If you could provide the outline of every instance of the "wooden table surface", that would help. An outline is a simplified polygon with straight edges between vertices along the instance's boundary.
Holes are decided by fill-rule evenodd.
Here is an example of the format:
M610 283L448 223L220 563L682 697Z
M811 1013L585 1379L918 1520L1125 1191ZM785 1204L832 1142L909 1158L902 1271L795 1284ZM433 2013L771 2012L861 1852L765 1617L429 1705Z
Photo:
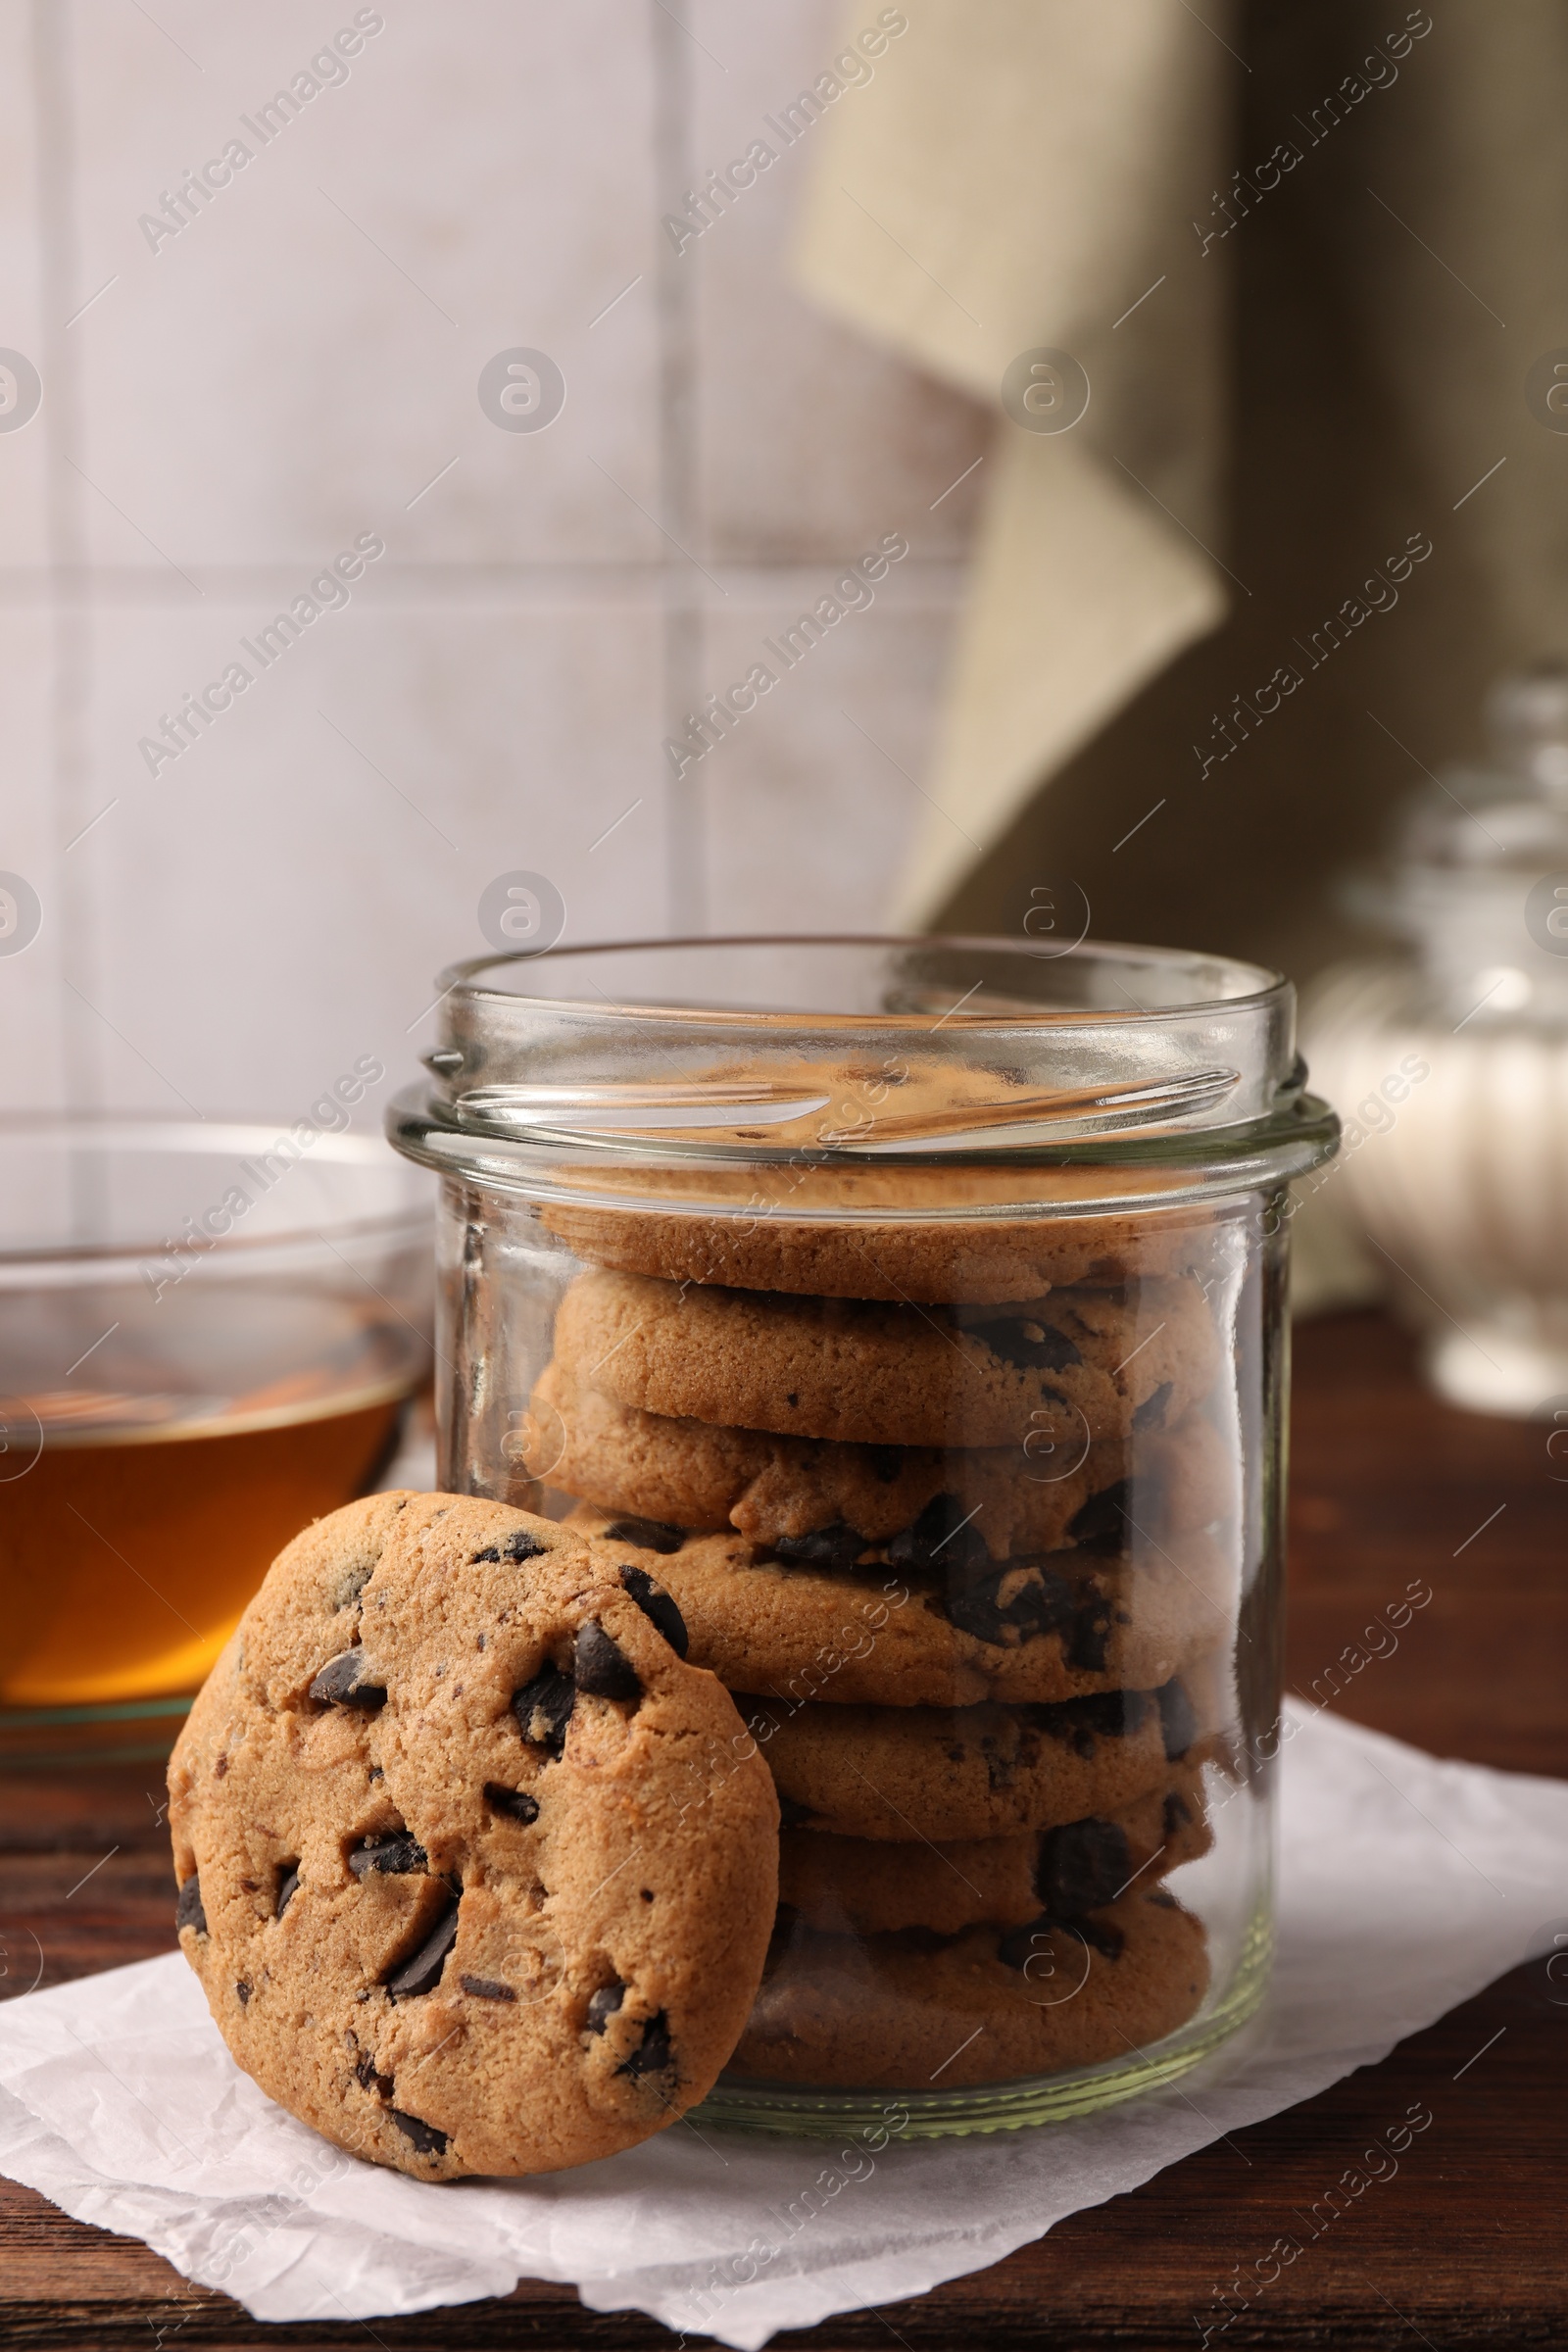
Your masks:
M1212 2343L1354 2346L1568 2345L1568 2010L1538 1961L1320 2096L1171 2167L1140 2189L1074 2217L998 2265L911 2300L776 2340L824 2347L1193 2347L1236 2263L1250 2265L1413 2100L1435 2117L1396 2178L1367 2192ZM1434 1592L1390 1655L1348 1676L1334 1702L1347 1714L1433 1750L1513 1769L1568 1776L1568 1463L1547 1456L1547 1428L1465 1415L1440 1404L1416 1383L1407 1344L1380 1317L1345 1315L1301 1328L1297 1343L1288 1682L1305 1695L1378 1613L1420 1577ZM11 2352L46 2347L337 2346L366 2338L390 2346L644 2346L674 2339L637 2315L592 2315L564 2287L523 2285L513 2296L372 2325L261 2328L225 2297L193 2287L143 2246L74 2222L31 2193L0 2180L0 2342ZM24 1989L40 1962L45 1984L172 1947L172 1895L157 1766L0 1781L0 1994Z

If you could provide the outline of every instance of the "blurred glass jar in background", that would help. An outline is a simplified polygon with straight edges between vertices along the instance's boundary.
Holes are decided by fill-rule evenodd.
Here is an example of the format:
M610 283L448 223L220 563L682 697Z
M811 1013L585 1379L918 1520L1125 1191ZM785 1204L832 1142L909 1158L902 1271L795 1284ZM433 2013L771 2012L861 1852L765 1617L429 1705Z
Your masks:
M396 1449L409 1398L429 1374L432 1264L429 1189L375 1137L232 1123L32 1115L0 1121L0 1764L166 1753L179 1719L275 1553L306 1522L375 1487Z
M1491 757L1484 767L1447 769L1408 805L1388 870L1350 887L1354 911L1399 943L1396 952L1333 968L1302 999L1301 1039L1317 1084L1345 1118L1345 1143L1329 1191L1335 1223L1366 1240L1404 1315L1424 1336L1427 1374L1440 1393L1470 1409L1526 1416L1568 1388L1568 668L1553 663L1500 681L1488 700Z

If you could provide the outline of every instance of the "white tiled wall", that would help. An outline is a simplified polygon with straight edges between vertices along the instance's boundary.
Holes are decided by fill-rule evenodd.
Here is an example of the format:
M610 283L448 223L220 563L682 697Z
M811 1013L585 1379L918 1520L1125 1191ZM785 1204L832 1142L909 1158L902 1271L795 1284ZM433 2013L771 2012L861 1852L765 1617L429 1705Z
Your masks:
M568 939L668 931L874 927L913 820L973 511L986 428L977 411L813 312L784 283L783 250L811 157L808 135L680 255L660 227L688 185L746 145L836 47L836 0L581 0L552 11L508 0L0 0L1 346L25 351L45 380L37 417L0 440L0 868L24 872L45 904L39 938L0 963L5 1101L288 1111L366 1051L402 1075L431 1041L432 973L483 946L475 906L492 875L518 865L548 872L566 899ZM726 684L860 551L896 531L911 553L719 749L676 782L661 747L696 701ZM226 664L335 555L372 532L386 553L189 747L150 775L138 743ZM545 350L566 379L565 407L545 432L500 431L476 396L485 361L514 346ZM383 24L265 147L250 122L345 26ZM153 251L138 218L237 136L252 159Z

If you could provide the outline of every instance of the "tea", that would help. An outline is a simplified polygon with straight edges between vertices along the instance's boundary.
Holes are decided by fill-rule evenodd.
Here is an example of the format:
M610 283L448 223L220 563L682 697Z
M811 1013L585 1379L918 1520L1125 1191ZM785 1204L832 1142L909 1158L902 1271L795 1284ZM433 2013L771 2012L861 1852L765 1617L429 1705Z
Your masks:
M29 1708L92 1704L191 1691L199 1686L276 1552L306 1524L370 1487L396 1445L406 1398L406 1384L265 1404L254 1398L227 1414L136 1427L100 1426L70 1436L40 1410L45 1440L29 1471L0 1487L0 1704Z

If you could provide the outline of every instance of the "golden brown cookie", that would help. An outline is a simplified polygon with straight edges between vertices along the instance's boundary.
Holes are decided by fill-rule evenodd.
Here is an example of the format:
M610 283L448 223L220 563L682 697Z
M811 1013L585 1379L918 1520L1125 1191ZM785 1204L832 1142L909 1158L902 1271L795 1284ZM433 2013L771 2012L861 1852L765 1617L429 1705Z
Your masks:
M962 1449L854 1445L781 1436L649 1413L571 1384L554 1361L537 1384L531 1403L534 1425L550 1433L548 1483L611 1511L690 1532L736 1528L756 1544L791 1546L809 1560L813 1536L818 1556L846 1556L892 1539L914 1522L939 1494L953 1497L953 1515L971 1524L997 1558L1120 1534L1125 1516L1158 1542L1232 1516L1239 1475L1222 1436L1201 1412L1189 1413L1175 1428L1141 1432L1131 1445L1109 1441L1090 1446L1069 1415L1059 1437L1037 1428L1028 1446Z
M786 1829L780 1839L780 1904L809 1927L834 1935L895 1933L915 1927L949 1936L974 1924L1022 1925L1045 1913L1056 1920L1074 1919L1111 1903L1142 1878L1151 1883L1208 1850L1212 1841L1206 1819L1200 1766L1173 1766L1165 1781L1113 1811L1020 1835L968 1840L875 1840Z
M1065 1415L1079 1419L1090 1442L1174 1424L1210 1390L1218 1367L1220 1343L1202 1292L1194 1277L1139 1283L1126 1293L1067 1289L1001 1310L972 1307L956 1314L908 1306L677 1285L640 1276L595 1270L573 1282L557 1311L556 1356L567 1381L645 1411L794 1436L866 1444L1020 1448L1043 1424L1059 1437Z
M1211 1270L1223 1227L1210 1212L1160 1206L1160 1195L1182 1181L1179 1170L1124 1168L1115 1171L1118 1193L1146 1195L1148 1205L1109 1214L1090 1206L1105 1190L1104 1169L802 1164L734 1167L557 1169L551 1173L558 1196L541 1207L541 1221L581 1258L626 1272L745 1289L925 1303L1009 1301L1063 1286L1119 1284L1133 1277ZM648 1201L647 1209L619 1205L613 1198L618 1191ZM569 1188L596 1196L579 1201L558 1197Z
M1206 1937L1201 1923L1158 1887L1132 1889L1117 1902L1080 1922L972 1928L936 1943L922 1931L866 1937L825 1935L798 1924L778 1935L750 2023L727 2071L730 2078L830 2086L864 2085L917 2090L1029 2078L1139 2055L1192 2018L1208 1988Z
M935 1568L953 1567L952 1582L941 1582L913 1544L906 1566L880 1558L856 1571L794 1566L735 1536L685 1537L578 1505L565 1524L592 1539L601 1576L613 1578L625 1562L654 1577L674 1596L690 1634L692 1660L709 1666L733 1690L775 1690L789 1699L897 1706L962 1706L988 1698L1051 1701L1107 1690L1155 1688L1231 1633L1234 1578L1228 1549L1206 1534L1186 1539L1177 1551L1150 1547L1110 1559L1081 1548L998 1564L964 1555L959 1538L944 1544Z
M776 1798L727 1694L711 1676L682 1661L678 1618L653 1589L601 1578L588 1547L557 1525L468 1497L389 1494L347 1506L310 1528L280 1555L197 1699L169 1768L180 1940L232 2054L270 2094L340 2146L421 2179L556 2170L634 2144L676 2118L710 2088L739 2033L761 1969L776 1896Z
M786 1826L844 1839L881 1841L994 1839L1118 1811L1169 1782L1173 1765L1201 1763L1211 1751L1215 1700L1202 1667L1152 1691L1115 1690L1054 1703L959 1707L792 1705L775 1694L741 1694L737 1701L776 1782Z

